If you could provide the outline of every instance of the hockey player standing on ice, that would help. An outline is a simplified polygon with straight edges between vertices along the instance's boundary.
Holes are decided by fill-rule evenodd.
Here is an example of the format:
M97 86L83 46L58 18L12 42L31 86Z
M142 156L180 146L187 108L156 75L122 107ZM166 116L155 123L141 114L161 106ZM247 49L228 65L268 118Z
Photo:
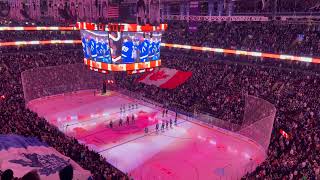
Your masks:
M96 60L97 56L96 44L96 40L92 37L89 42L90 51L92 60Z
M134 63L133 50L134 52L134 45L130 37L129 36L125 37L125 38L123 42L122 49L122 53L121 58L122 56L122 62L125 63Z
M133 124L135 120L135 117L133 113L132 115L132 120Z

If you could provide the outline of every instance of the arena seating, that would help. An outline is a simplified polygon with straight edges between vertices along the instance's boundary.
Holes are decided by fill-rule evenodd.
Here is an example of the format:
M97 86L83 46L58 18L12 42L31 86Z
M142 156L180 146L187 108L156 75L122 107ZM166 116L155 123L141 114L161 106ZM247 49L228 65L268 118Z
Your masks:
M240 0L236 2L235 12L238 13L263 13L272 12L276 11L278 13L287 14L295 12L301 13L316 12L319 10L319 1L315 0L297 0L291 1L293 0L272 1L263 0L251 1Z
M315 12L319 10L319 1L315 0L298 0L292 1L286 0L288 1L280 1L278 8L280 12Z
M97 153L90 150L85 146L81 144L75 139L69 138L56 128L47 123L45 119L39 117L34 113L27 109L26 109L24 101L20 73L25 70L37 67L60 65L82 62L82 51L80 47L78 50L71 50L61 51L62 46L56 49L52 47L50 51L41 51L41 46L37 47L38 52L25 52L13 53L17 51L5 54L2 54L0 58L0 93L2 98L0 100L0 130L1 134L16 134L26 136L32 136L44 141L62 154L71 158L85 169L90 170L95 177L103 177L109 179L127 179L127 176L106 162L104 158ZM65 47L67 50L68 46Z
M283 178L302 178L313 179L319 176L319 167L320 159L318 155L320 151L319 122L320 113L318 105L319 101L317 94L320 89L319 83L320 79L318 73L304 72L302 71L276 67L218 61L211 61L208 59L200 59L182 55L171 55L163 57L164 61L166 67L172 67L193 72L193 77L183 85L173 90L167 90L158 88L154 86L147 86L143 84L136 84L133 76L118 79L122 87L142 94L160 103L167 103L172 107L180 108L192 112L195 110L208 112L214 116L230 122L240 124L239 120L242 120L244 105L244 95L248 94L263 98L276 105L277 109L277 115L274 126L271 142L268 153L268 159L252 173L246 176L246 178L278 179ZM286 139L281 135L280 130L284 130L290 133L290 138Z
M275 53L295 55L306 56L320 56L320 43L314 39L320 39L319 33L320 29L317 25L295 24L291 24L276 22L275 23L269 22L216 22L208 23L204 22L200 24L197 31L188 31L188 27L187 22L180 22L174 21L169 24L169 30L164 33L163 42L170 43L213 47L218 48L224 48L253 51Z
M65 32L59 31L27 31L29 32L23 31L8 31L5 33L0 33L0 42L4 42L19 41L23 40L26 41L48 40L67 40L80 39L80 35L79 31L63 31Z
M260 97L274 104L277 109L276 118L266 161L253 172L246 175L243 179L320 179L320 120L319 97L320 85L319 66L306 63L256 59L245 59L241 57L218 55L214 55L210 53L198 53L182 50L165 50L163 54L163 66L193 72L193 76L184 84L173 90L167 90L134 82L139 75L117 77L119 86L142 94L160 103L168 103L170 106L192 112L196 111L208 113L214 116L239 125L243 115L244 101L244 95L248 94ZM27 136L34 136L46 142L63 154L72 158L84 168L89 170L97 177L103 176L109 179L126 179L127 176L107 163L104 158L77 142L77 140L68 138L37 115L25 108L20 75L22 71L36 67L41 67L68 64L82 62L82 50L80 46L60 45L36 46L14 48L0 48L4 52L0 58L0 115L0 131L5 134L12 133ZM216 47L291 54L309 56L319 56L319 34L315 26L299 25L251 23L244 24L240 23L215 23L200 26L198 32L193 33L187 32L187 23L169 24L170 29L164 36L164 42L181 44L204 45ZM296 42L299 33L304 35L302 42ZM286 139L279 130L285 130L290 136Z

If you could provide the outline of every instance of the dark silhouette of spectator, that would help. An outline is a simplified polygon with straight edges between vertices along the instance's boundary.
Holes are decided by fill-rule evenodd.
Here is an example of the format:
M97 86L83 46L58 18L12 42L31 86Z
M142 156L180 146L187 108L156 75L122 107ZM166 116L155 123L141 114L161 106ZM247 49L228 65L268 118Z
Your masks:
M73 178L73 167L70 165L67 166L63 168L63 169L59 171L59 176L60 180L72 180Z
M38 170L34 170L32 171L31 171L24 175L21 179L22 180L40 180L40 177L37 171Z
M10 169L6 169L8 170L5 170L2 174L0 179L3 180L12 180L14 176L13 177L14 174L12 170Z

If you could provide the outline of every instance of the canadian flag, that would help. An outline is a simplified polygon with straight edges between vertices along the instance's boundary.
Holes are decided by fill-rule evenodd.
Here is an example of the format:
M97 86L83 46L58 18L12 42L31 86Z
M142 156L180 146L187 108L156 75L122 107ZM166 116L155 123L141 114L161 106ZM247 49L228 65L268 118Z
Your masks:
M146 74L139 79L138 82L139 82L150 85L154 85L161 88L169 89L173 89L182 84L186 81L192 76L192 72L187 71L189 72L180 71L175 69L165 68L160 68L148 74Z

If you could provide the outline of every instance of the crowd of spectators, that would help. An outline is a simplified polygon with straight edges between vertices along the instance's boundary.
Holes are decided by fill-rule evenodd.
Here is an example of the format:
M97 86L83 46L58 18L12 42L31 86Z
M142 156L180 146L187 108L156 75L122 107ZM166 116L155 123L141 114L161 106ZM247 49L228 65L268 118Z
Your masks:
M210 53L198 53L182 50L169 50L162 53L163 66L185 71L192 71L193 75L187 82L175 89L168 90L135 82L139 75L131 75L117 76L117 83L120 87L128 89L155 101L176 108L191 112L204 112L221 119L236 124L240 124L243 117L245 94L253 95L265 99L276 106L277 112L266 161L253 172L243 177L249 179L320 179L320 110L319 106L320 76L319 70L314 67L320 67L306 63L288 62L284 63L273 60L250 59L234 56L214 55ZM56 128L48 124L46 120L25 108L20 73L31 68L69 64L82 62L83 55L80 46L74 46L70 51L70 45L46 46L45 47L37 46L30 46L34 51L28 52L24 48L18 49L0 49L5 52L0 57L0 117L0 133L11 133L37 137L56 149L61 153L73 159L84 168L89 170L97 177L103 176L109 179L126 179L125 175L107 163L103 157L79 143L76 139L67 137ZM189 32L186 23L171 24L169 31L164 34L163 41L169 43L197 45L224 48L229 48L276 53L283 53L307 56L319 56L319 29L315 26L249 22L251 23L207 23L200 25L196 32ZM289 134L288 139L279 133L280 128Z
M39 46L21 45L17 46L12 46L0 47L0 53L5 54L14 54L18 52L20 53L31 52L35 52L39 51ZM65 50L72 52L70 51L79 50L80 47L81 49L81 44L63 44L65 45L57 44L48 44L46 45L41 47L41 53L44 54L48 51L50 51L53 49L57 50L58 51L62 51L60 50L67 51Z
M169 90L147 85L140 83L136 83L136 76L130 76L122 77L117 80L122 88L128 89L160 103L165 104L174 108L181 108L186 111L204 111L216 117L233 123L240 124L243 118L244 102L244 98L246 94L253 95L264 99L274 104L277 109L277 113L268 154L268 159L252 173L244 177L250 179L299 179L303 178L308 179L320 179L320 123L318 119L320 118L319 98L318 93L320 90L319 82L320 76L317 72L295 70L284 68L279 68L276 61L272 66L266 66L254 64L248 64L236 63L229 61L220 61L207 58L200 59L193 56L179 55L184 53L167 54L163 54L164 66L181 70L193 72L193 76L186 83L175 89ZM290 138L287 139L279 133L280 129L284 130L290 134Z
M60 47L56 49L52 46L51 50L41 51L41 46L37 46L38 51L29 52L9 53L0 55L0 92L1 96L0 101L0 132L3 134L17 134L25 136L31 136L36 137L53 147L62 154L71 158L85 169L89 170L97 179L101 178L112 179L126 179L127 176L115 168L106 161L104 157L93 151L89 150L87 146L79 143L76 139L68 137L61 132L55 127L51 125L43 118L38 117L36 113L32 112L25 107L25 103L23 95L21 80L21 72L32 68L70 64L75 63L81 63L83 58L81 47L77 50L68 50L62 51ZM67 49L68 45L63 48Z
M35 20L30 19L26 21L16 20L14 20L9 17L2 17L0 20L0 25L3 26L8 26L13 27L20 26L65 26L74 26L74 24L75 22L53 21L53 20L33 19Z
M23 89L24 87L24 98L26 102L36 99L49 96L71 92L92 89L101 89L101 82L103 82L105 78L105 74L99 73L93 73L90 71L88 71L88 67L81 63L66 65L56 66L52 66L40 68L37 68L26 71L21 74ZM67 83L71 81L73 83Z
M254 0L250 1L244 0L239 0L234 2L235 13L253 13L257 14L262 13L273 13L290 15L298 13L304 14L311 13L315 13L319 12L319 8L320 4L318 0L280 0L276 1L270 0Z
M41 179L39 174L37 170L32 170L20 178L14 176L14 172L12 169L8 169L4 171L5 172L0 171L0 180L39 180ZM72 165L67 165L59 171L59 179L62 180L72 180L74 175L73 172L74 169L73 169Z
M79 31L26 31L8 31L5 33L0 33L0 42L4 42L21 41L26 41L55 40L78 40L80 39L80 35Z
M319 12L319 8L320 2L317 0L293 0L295 1L289 0L284 0L286 1L280 0L282 1L278 1L277 8L278 11L281 12ZM274 1L270 1L271 4Z
M163 42L170 43L195 45L198 46L205 46L219 48L224 48L263 52L287 54L305 56L320 56L320 29L318 25L294 24L289 24L277 22L213 22L209 23L205 22L199 23L197 31L189 31L188 23L180 21L180 22L176 21L169 23L169 30L164 32L163 38Z

